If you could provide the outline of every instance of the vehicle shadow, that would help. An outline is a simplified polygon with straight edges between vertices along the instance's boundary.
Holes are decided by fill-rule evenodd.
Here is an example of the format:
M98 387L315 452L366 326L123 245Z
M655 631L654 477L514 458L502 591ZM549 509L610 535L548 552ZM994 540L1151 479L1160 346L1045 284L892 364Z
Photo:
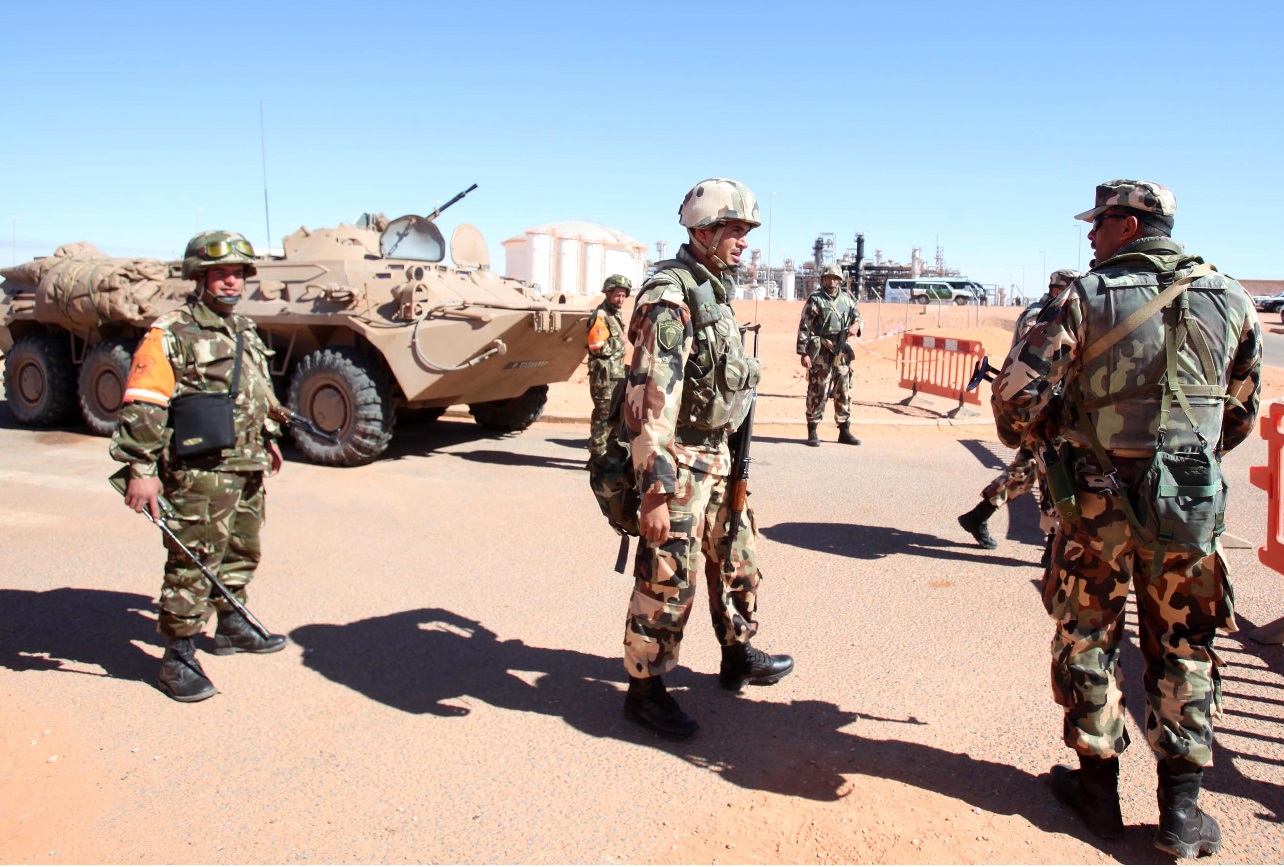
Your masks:
M412 457L419 457L450 447L472 442L496 440L516 435L508 433L486 429L470 421L447 419L417 422L403 426L398 424L395 435L386 451L380 456L379 460L399 460Z
M773 541L792 546L855 559L877 560L897 553L943 560L961 560L999 566L1029 566L1031 561L981 552L972 542L944 539L934 535L895 528L856 524L805 522L785 522L759 528L760 534Z
M1056 803L1042 778L1005 764L906 740L872 738L846 731L855 721L875 717L819 700L771 702L769 690L754 688L744 697L717 688L716 676L680 669L666 679L687 710L702 721L702 732L692 741L677 743L657 739L621 717L624 674L619 660L576 651L530 646L517 639L501 640L478 622L442 609L419 609L343 624L313 624L295 629L290 637L304 648L304 664L325 678L406 713L465 719L474 701L509 710L555 716L589 736L629 742L659 750L704 769L739 787L825 802L838 801L857 785L845 775L877 776L948 796L989 812L1022 816L1044 831L1088 838L1077 818ZM1102 850L1125 863L1153 863L1149 833L1133 828L1127 838ZM912 718L892 721L921 732L928 722Z
M584 472L587 458L579 459L558 458L493 450L452 451L451 456L471 461L507 466L524 466L577 471Z
M153 681L157 672L157 661L137 645L160 644L160 637L155 633L154 599L135 593L65 587L46 591L0 589L0 610L3 614L3 625L0 629L0 666L14 671L57 671L135 681ZM84 670L83 666L96 666L106 673Z

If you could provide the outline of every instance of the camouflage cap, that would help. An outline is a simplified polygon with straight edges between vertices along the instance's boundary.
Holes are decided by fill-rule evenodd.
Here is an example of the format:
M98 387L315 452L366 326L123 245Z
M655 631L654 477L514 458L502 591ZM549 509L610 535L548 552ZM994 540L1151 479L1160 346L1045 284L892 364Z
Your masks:
M1071 269L1060 269L1051 273L1049 277L1049 289L1063 290L1080 277L1083 276L1082 272Z
M632 284L628 277L618 274L612 274L605 280L602 290L603 293L609 293L612 289L617 287L625 290L627 294L631 294Z
M827 276L832 276L837 277L841 280L844 276L842 269L837 263L830 263L823 268L820 275L822 279Z
M197 234L188 242L182 264L181 273L182 279L197 279L199 274L214 267L226 265L245 265L245 278L253 277L257 272L254 263L254 252L252 247L242 234L226 231L208 231Z
M739 182L724 178L710 178L697 183L686 195L679 209L679 223L689 229L706 227L731 220L741 220L756 228L761 225L757 201L751 190Z
M1091 222L1100 214L1112 207L1121 207L1157 215L1171 223L1176 207L1174 194L1166 187L1150 182L1127 179L1112 179L1096 187L1096 207L1075 216L1077 220Z

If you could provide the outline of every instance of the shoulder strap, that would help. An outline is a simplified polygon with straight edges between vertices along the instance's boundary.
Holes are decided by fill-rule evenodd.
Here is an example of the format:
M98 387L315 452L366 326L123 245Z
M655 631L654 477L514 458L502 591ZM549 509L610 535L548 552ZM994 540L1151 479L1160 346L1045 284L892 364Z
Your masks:
M238 393L240 377L242 366L244 331L238 331L237 333L234 366L230 386L230 397L234 402Z
M1085 367L1103 354L1165 306L1197 279L1215 273L1215 269L1207 263L1201 263L1184 277L1176 281L1166 289L1113 328L1099 340L1089 345L1081 357L1081 364Z

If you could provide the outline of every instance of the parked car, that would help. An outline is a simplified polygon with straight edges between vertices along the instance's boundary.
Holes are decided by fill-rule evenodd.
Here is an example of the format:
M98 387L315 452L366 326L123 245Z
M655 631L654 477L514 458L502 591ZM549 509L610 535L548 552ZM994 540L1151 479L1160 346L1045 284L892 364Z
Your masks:
M1284 291L1273 295L1265 295L1253 296L1254 305L1258 311L1267 313L1284 311Z

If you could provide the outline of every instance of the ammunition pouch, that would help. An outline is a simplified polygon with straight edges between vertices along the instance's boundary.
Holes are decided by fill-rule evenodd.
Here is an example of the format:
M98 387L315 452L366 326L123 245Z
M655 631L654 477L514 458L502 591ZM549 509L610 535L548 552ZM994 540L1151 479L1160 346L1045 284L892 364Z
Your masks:
M1161 450L1144 466L1131 484L1129 494L1136 517L1135 534L1140 545L1154 547L1157 552L1170 551L1207 555L1215 550L1216 540L1225 529L1224 519L1228 490L1219 462L1208 447L1195 451L1169 452Z
M1075 494L1074 471L1075 449L1068 444L1063 444L1059 449L1049 445L1045 446L1043 454L1048 495L1063 527L1068 528L1077 525L1081 517Z
M242 360L243 334L238 332L230 393L202 392L184 395L171 403L169 424L173 431L173 447L175 456L183 461L209 456L235 446L237 440L235 427L234 410L235 399L238 391Z

